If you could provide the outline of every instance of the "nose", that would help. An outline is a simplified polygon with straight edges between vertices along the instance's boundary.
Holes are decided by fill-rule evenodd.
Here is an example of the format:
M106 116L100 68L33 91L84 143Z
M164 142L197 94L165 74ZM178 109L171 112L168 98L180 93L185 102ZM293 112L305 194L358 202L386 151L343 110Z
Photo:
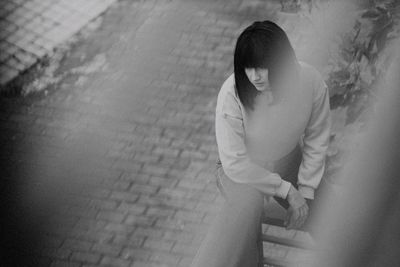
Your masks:
M250 78L252 81L257 82L259 79L260 81L261 76L260 71L255 68L251 68L253 69L250 69Z

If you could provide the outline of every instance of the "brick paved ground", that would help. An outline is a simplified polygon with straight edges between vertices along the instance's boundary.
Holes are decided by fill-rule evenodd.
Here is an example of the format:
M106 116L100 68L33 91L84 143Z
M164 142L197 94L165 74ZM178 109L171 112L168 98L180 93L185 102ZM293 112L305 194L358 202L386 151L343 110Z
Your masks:
M87 38L75 44L63 61L57 73L63 79L50 89L47 96L38 95L17 99L1 99L0 110L2 176L1 203L3 212L2 245L7 253L0 260L11 266L188 266L217 210L217 204L221 201L214 183L213 169L216 156L213 122L216 95L222 82L232 72L232 52L235 40L241 30L254 20L274 18L277 5L268 1L212 0L194 1L166 0L132 1L118 1L107 11L100 28ZM289 253L277 248L269 250L285 256Z
M51 54L53 49L77 32L91 20L106 10L116 0L2 0L0 7L0 50L2 51L0 59L0 85L5 84L15 78L20 73L30 67L46 54Z

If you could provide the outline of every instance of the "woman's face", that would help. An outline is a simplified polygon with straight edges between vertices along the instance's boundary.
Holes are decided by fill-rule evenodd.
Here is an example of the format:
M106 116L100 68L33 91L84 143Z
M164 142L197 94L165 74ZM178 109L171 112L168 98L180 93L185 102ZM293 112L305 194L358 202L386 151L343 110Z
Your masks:
M268 79L268 69L264 68L245 68L245 72L249 80L255 87L258 91L263 91L270 90L270 85Z

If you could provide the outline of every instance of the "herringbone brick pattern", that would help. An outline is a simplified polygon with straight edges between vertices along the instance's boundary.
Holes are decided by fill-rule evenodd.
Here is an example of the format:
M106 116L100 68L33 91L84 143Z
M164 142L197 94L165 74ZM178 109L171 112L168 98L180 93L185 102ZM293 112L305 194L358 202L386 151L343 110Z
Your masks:
M69 39L91 20L98 16L108 8L116 0L3 0L0 6L0 48L2 52L0 59L0 85L5 84L30 67L45 55L51 54L53 49L63 42Z

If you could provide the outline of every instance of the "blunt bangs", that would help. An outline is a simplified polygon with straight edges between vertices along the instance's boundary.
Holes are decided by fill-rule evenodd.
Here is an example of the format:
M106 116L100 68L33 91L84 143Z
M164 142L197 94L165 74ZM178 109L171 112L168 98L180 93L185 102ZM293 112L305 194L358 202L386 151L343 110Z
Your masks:
M258 90L254 87L248 79L245 73L245 68L264 68L268 69L268 78L273 89L278 90L284 85L285 81L291 81L296 80L298 64L295 53L285 32L276 23L269 21L256 21L242 32L237 40L235 49L234 58L235 87L240 100L245 108L252 110L254 106L254 99L259 94Z
M257 35L256 33L252 33L242 39L243 45L237 47L239 48L238 55L238 63L244 68L269 68L271 64L268 64L272 61L271 54L268 48L268 40L265 36L261 34Z

